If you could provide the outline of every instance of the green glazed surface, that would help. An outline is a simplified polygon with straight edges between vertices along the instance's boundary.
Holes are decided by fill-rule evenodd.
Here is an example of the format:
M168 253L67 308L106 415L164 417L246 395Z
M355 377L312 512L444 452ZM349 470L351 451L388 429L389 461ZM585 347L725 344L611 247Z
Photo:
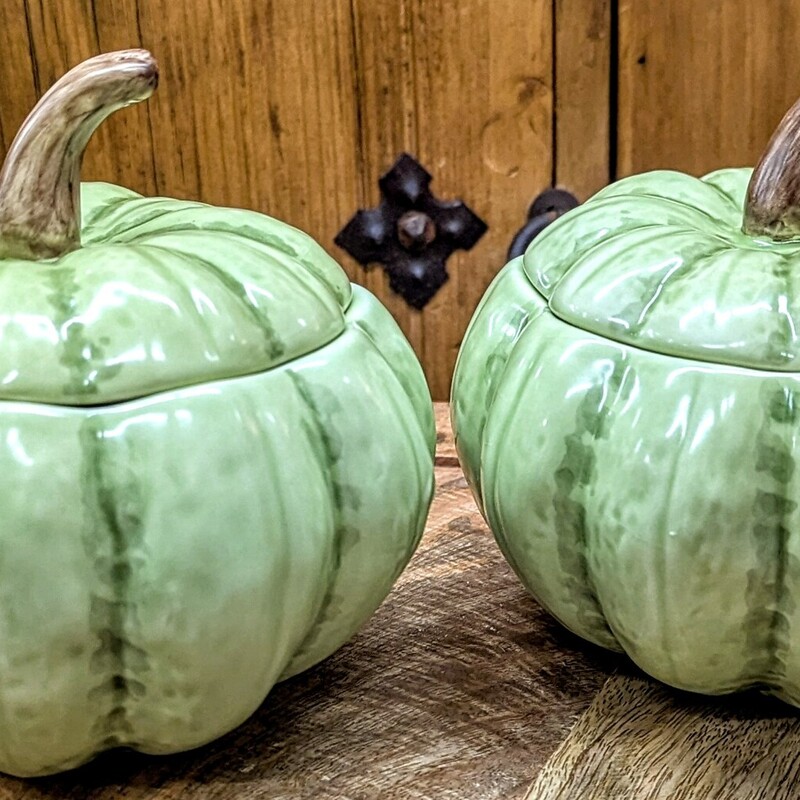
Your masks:
M452 412L457 446L467 477L502 550L528 589L568 628L592 642L626 653L648 673L676 687L719 694L755 686L800 706L800 440L800 354L795 330L800 298L800 246L751 239L739 231L749 170L724 170L700 180L675 173L651 173L620 181L548 227L521 258L510 262L492 284L473 319L460 352L453 385Z
M431 402L420 366L392 318L370 293L349 283L340 268L304 234L259 214L159 199L146 200L109 185L86 185L84 193L84 247L55 261L0 263L4 383L0 409L0 660L0 769L18 775L46 774L72 767L111 747L128 746L149 753L167 753L201 745L238 725L259 706L275 682L322 660L349 638L381 602L417 545L432 494L434 427Z
M111 184L82 184L82 247L58 258L37 262L9 259L0 262L0 399L21 399L69 405L93 405L124 400L190 384L259 372L305 354L337 337L345 328L344 312L351 298L350 284L340 267L307 235L276 220L254 212L162 198L146 198Z

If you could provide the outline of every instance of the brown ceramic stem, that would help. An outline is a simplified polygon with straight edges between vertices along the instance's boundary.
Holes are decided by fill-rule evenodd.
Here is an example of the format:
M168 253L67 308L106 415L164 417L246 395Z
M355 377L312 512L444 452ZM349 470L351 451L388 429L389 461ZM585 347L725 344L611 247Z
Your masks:
M788 240L800 238L800 99L786 114L779 124L752 175L746 195L743 224L744 232L754 236L764 236L776 240Z
M145 99L151 95L158 82L157 64L149 52L142 50L126 50L96 56L75 67L54 84L38 103L23 124L12 144L0 175L0 257L39 259L54 257L80 246L80 169L84 150L91 135L105 118L118 109Z

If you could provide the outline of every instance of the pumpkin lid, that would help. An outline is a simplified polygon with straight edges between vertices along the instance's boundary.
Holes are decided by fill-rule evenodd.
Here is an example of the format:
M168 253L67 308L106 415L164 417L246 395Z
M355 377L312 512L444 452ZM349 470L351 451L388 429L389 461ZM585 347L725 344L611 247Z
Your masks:
M532 243L524 257L524 269L531 282L547 299L553 313L568 323L623 343L676 356L759 369L785 371L800 371L800 100L783 117L755 169L722 169L699 178L672 171L655 171L627 178L608 186L584 204L555 221Z
M148 97L155 85L155 62L146 51L124 51L93 58L71 71L44 96L25 123L10 150L0 178L0 398L82 406L116 402L190 384L260 372L314 350L335 338L344 328L344 312L350 301L350 282L339 266L308 235L260 213L163 198L148 198L106 183L79 184L80 152L99 121L116 108Z
M307 235L283 223L254 212L161 198L146 198L111 184L87 183L81 189L83 214L81 247L52 260L0 259L0 399L21 399L81 406L120 401L190 384L260 372L321 347L344 330L344 311L350 300L351 285L340 267Z
M550 225L534 242L524 256L524 270L535 287L547 298L552 312L564 321L602 336L644 349L713 362L770 370L800 371L800 241L776 241L765 234L750 235L742 231L742 213L751 172L750 168L717 170L699 179L679 172L653 171L617 181Z

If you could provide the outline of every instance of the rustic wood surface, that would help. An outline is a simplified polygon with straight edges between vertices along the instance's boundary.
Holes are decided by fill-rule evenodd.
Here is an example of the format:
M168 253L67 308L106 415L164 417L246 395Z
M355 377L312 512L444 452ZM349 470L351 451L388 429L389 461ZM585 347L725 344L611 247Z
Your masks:
M617 67L619 83L617 132L618 175L625 175L665 166L699 175L719 167L754 165L784 113L800 95L800 60L796 57L800 26L800 5L794 0L767 0L757 3L746 0L670 0L618 0L619 61Z
M800 716L788 706L756 694L704 698L675 691L643 676L628 660L582 642L561 628L526 594L494 545L457 465L447 405L437 404L437 491L421 546L385 603L355 638L322 664L276 687L260 710L240 728L205 748L165 758L114 752L63 776L27 781L0 777L0 800L232 799L335 800L651 800L789 800L800 795Z
M800 795L800 721L796 711L778 701L754 694L723 698L701 699L673 691L641 677L633 675L611 677L570 735L541 770L526 800L793 800Z
M161 64L162 83L157 93L145 106L124 111L105 124L89 147L84 177L120 183L143 193L200 199L210 203L251 207L275 215L311 233L344 265L352 279L365 284L387 304L421 357L435 397L446 400L456 353L468 320L487 284L505 262L505 253L533 197L553 179L553 0L328 0L324 4L309 0L132 0L123 3L110 0L5 0L0 5L0 158L37 97L72 65L103 50L142 46L152 50ZM358 208L373 207L379 199L377 180L403 150L415 155L434 176L433 191L444 199L463 198L491 227L470 253L458 253L448 262L451 279L421 314L391 293L383 270L366 272L333 244L334 236Z

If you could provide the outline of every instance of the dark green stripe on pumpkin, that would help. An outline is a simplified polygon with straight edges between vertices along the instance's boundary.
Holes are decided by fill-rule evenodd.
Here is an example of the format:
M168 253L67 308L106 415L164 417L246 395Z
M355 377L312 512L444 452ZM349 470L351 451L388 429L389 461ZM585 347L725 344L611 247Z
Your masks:
M156 199L143 200L141 197L123 198L103 206L93 218L84 222L84 228L89 236L84 236L82 245L90 244L127 243L136 241L135 232L137 228L150 224L156 220L175 213L177 201ZM180 201L180 211L184 213L194 207L190 202ZM109 226L108 218L114 212L120 219L116 220ZM130 218L136 221L131 223Z
M149 667L146 654L129 640L129 630L135 619L135 609L130 600L130 581L136 558L142 548L144 503L134 467L130 466L130 442L106 437L100 424L89 418L83 424L80 434L82 456L81 485L85 523L84 546L103 588L91 597L90 626L98 644L92 655L91 669L98 679L87 699L90 707L99 709L94 731L101 745L131 744L132 727L127 717L127 702L131 696L141 696L145 691L144 683L138 679Z
M743 681L775 688L783 686L791 635L790 618L796 604L788 586L795 585L800 577L798 559L789 553L788 544L792 526L791 518L797 509L797 501L791 497L791 484L796 468L792 443L800 417L799 397L793 389L773 386L762 389L763 419L756 440L756 486L751 533L756 559L756 565L748 571L745 591L748 610L744 622L748 658L741 673Z
M147 238L185 231L200 231L235 237L239 240L255 242L290 257L295 260L319 281L330 288L341 308L346 308L349 302L349 293L344 282L340 285L328 274L329 270L318 263L318 255L323 252L317 247L310 247L308 252L299 252L281 235L267 232L262 225L253 225L246 221L238 210L218 209L200 204L189 204L193 219L169 222L162 227L142 233L136 233L136 228L142 226L136 221L126 230L115 230L113 237L108 240L117 243L137 243L150 245ZM237 216L233 223L220 218L222 212L232 213ZM183 206L175 209L176 216L186 213L187 208ZM249 216L258 217L261 215L245 213ZM134 235L129 235L129 231L134 231Z
M599 381L585 392L576 410L574 430L564 439L564 455L554 475L556 489L553 500L558 541L559 564L568 587L568 595L575 599L575 612L583 635L599 644L618 650L619 646L607 623L594 584L587 555L590 537L585 500L597 477L596 456L595 452L598 441L608 437L613 406L617 402L624 402L634 383L631 371L621 354L612 360L603 360L606 367Z
M322 625L337 615L338 609L334 603L340 566L345 552L357 543L360 533L346 524L344 510L348 507L357 509L360 503L360 488L341 482L340 462L342 446L339 437L336 418L348 413L335 393L325 386L314 385L298 372L289 370L287 373L304 405L306 412L301 423L304 435L328 487L333 515L333 532L330 561L327 565L327 586L315 618L292 658L293 663L303 662L316 643L316 638Z
M344 281L340 284L333 280L333 276L329 274L329 270L322 266L318 255L325 255L319 246L309 248L309 252L301 252L292 247L286 239L280 235L269 233L260 226L250 224L237 220L232 224L223 220L218 220L202 228L205 231L212 231L253 241L284 254L294 259L321 283L331 290L341 308L346 308L350 301L349 284ZM170 231L175 229L170 226Z
M137 251L142 254L147 254L161 267L161 263L157 257L157 253L162 253L172 258L180 258L191 264L193 268L201 267L210 274L236 299L244 314L250 318L255 326L260 330L263 336L263 350L270 362L273 363L284 356L286 349L271 321L263 309L256 307L248 296L244 285L222 267L216 265L212 262L195 254L191 255L154 244L149 244L145 246L137 246Z
M481 376L483 392L481 405L475 407L474 436L477 451L480 452L491 408L515 346L528 325L545 311L546 306L541 305L532 308L520 307L514 309L509 318L504 321L504 330L506 335L498 339L488 356ZM464 470L478 497L482 497L482 485L480 469L471 470L471 465L464 465ZM513 330L513 335L508 334Z
M771 303L774 315L778 323L777 329L772 331L767 338L764 346L763 361L766 366L781 369L788 363L792 362L797 355L795 321L792 311L788 306L781 308L781 297L785 300L793 297L795 291L794 286L794 263L788 259L782 257L771 262L773 275L780 286L776 296Z
M68 381L62 388L66 397L83 397L98 394L99 384L115 377L122 368L122 364L107 364L103 343L94 341L85 334L86 326L76 318L80 312L76 299L80 288L76 279L75 270L60 264L48 272L48 284L51 290L48 299L54 312L53 321L62 341L59 362L68 371Z
M729 247L720 244L719 240L710 236L706 240L688 244L676 251L666 271L641 272L636 279L630 279L625 286L624 296L632 298L627 305L609 315L610 319L626 322L625 332L634 341L646 328L650 317L658 305L664 302L669 303L675 295L680 296L680 286L698 274L713 268L713 260Z

